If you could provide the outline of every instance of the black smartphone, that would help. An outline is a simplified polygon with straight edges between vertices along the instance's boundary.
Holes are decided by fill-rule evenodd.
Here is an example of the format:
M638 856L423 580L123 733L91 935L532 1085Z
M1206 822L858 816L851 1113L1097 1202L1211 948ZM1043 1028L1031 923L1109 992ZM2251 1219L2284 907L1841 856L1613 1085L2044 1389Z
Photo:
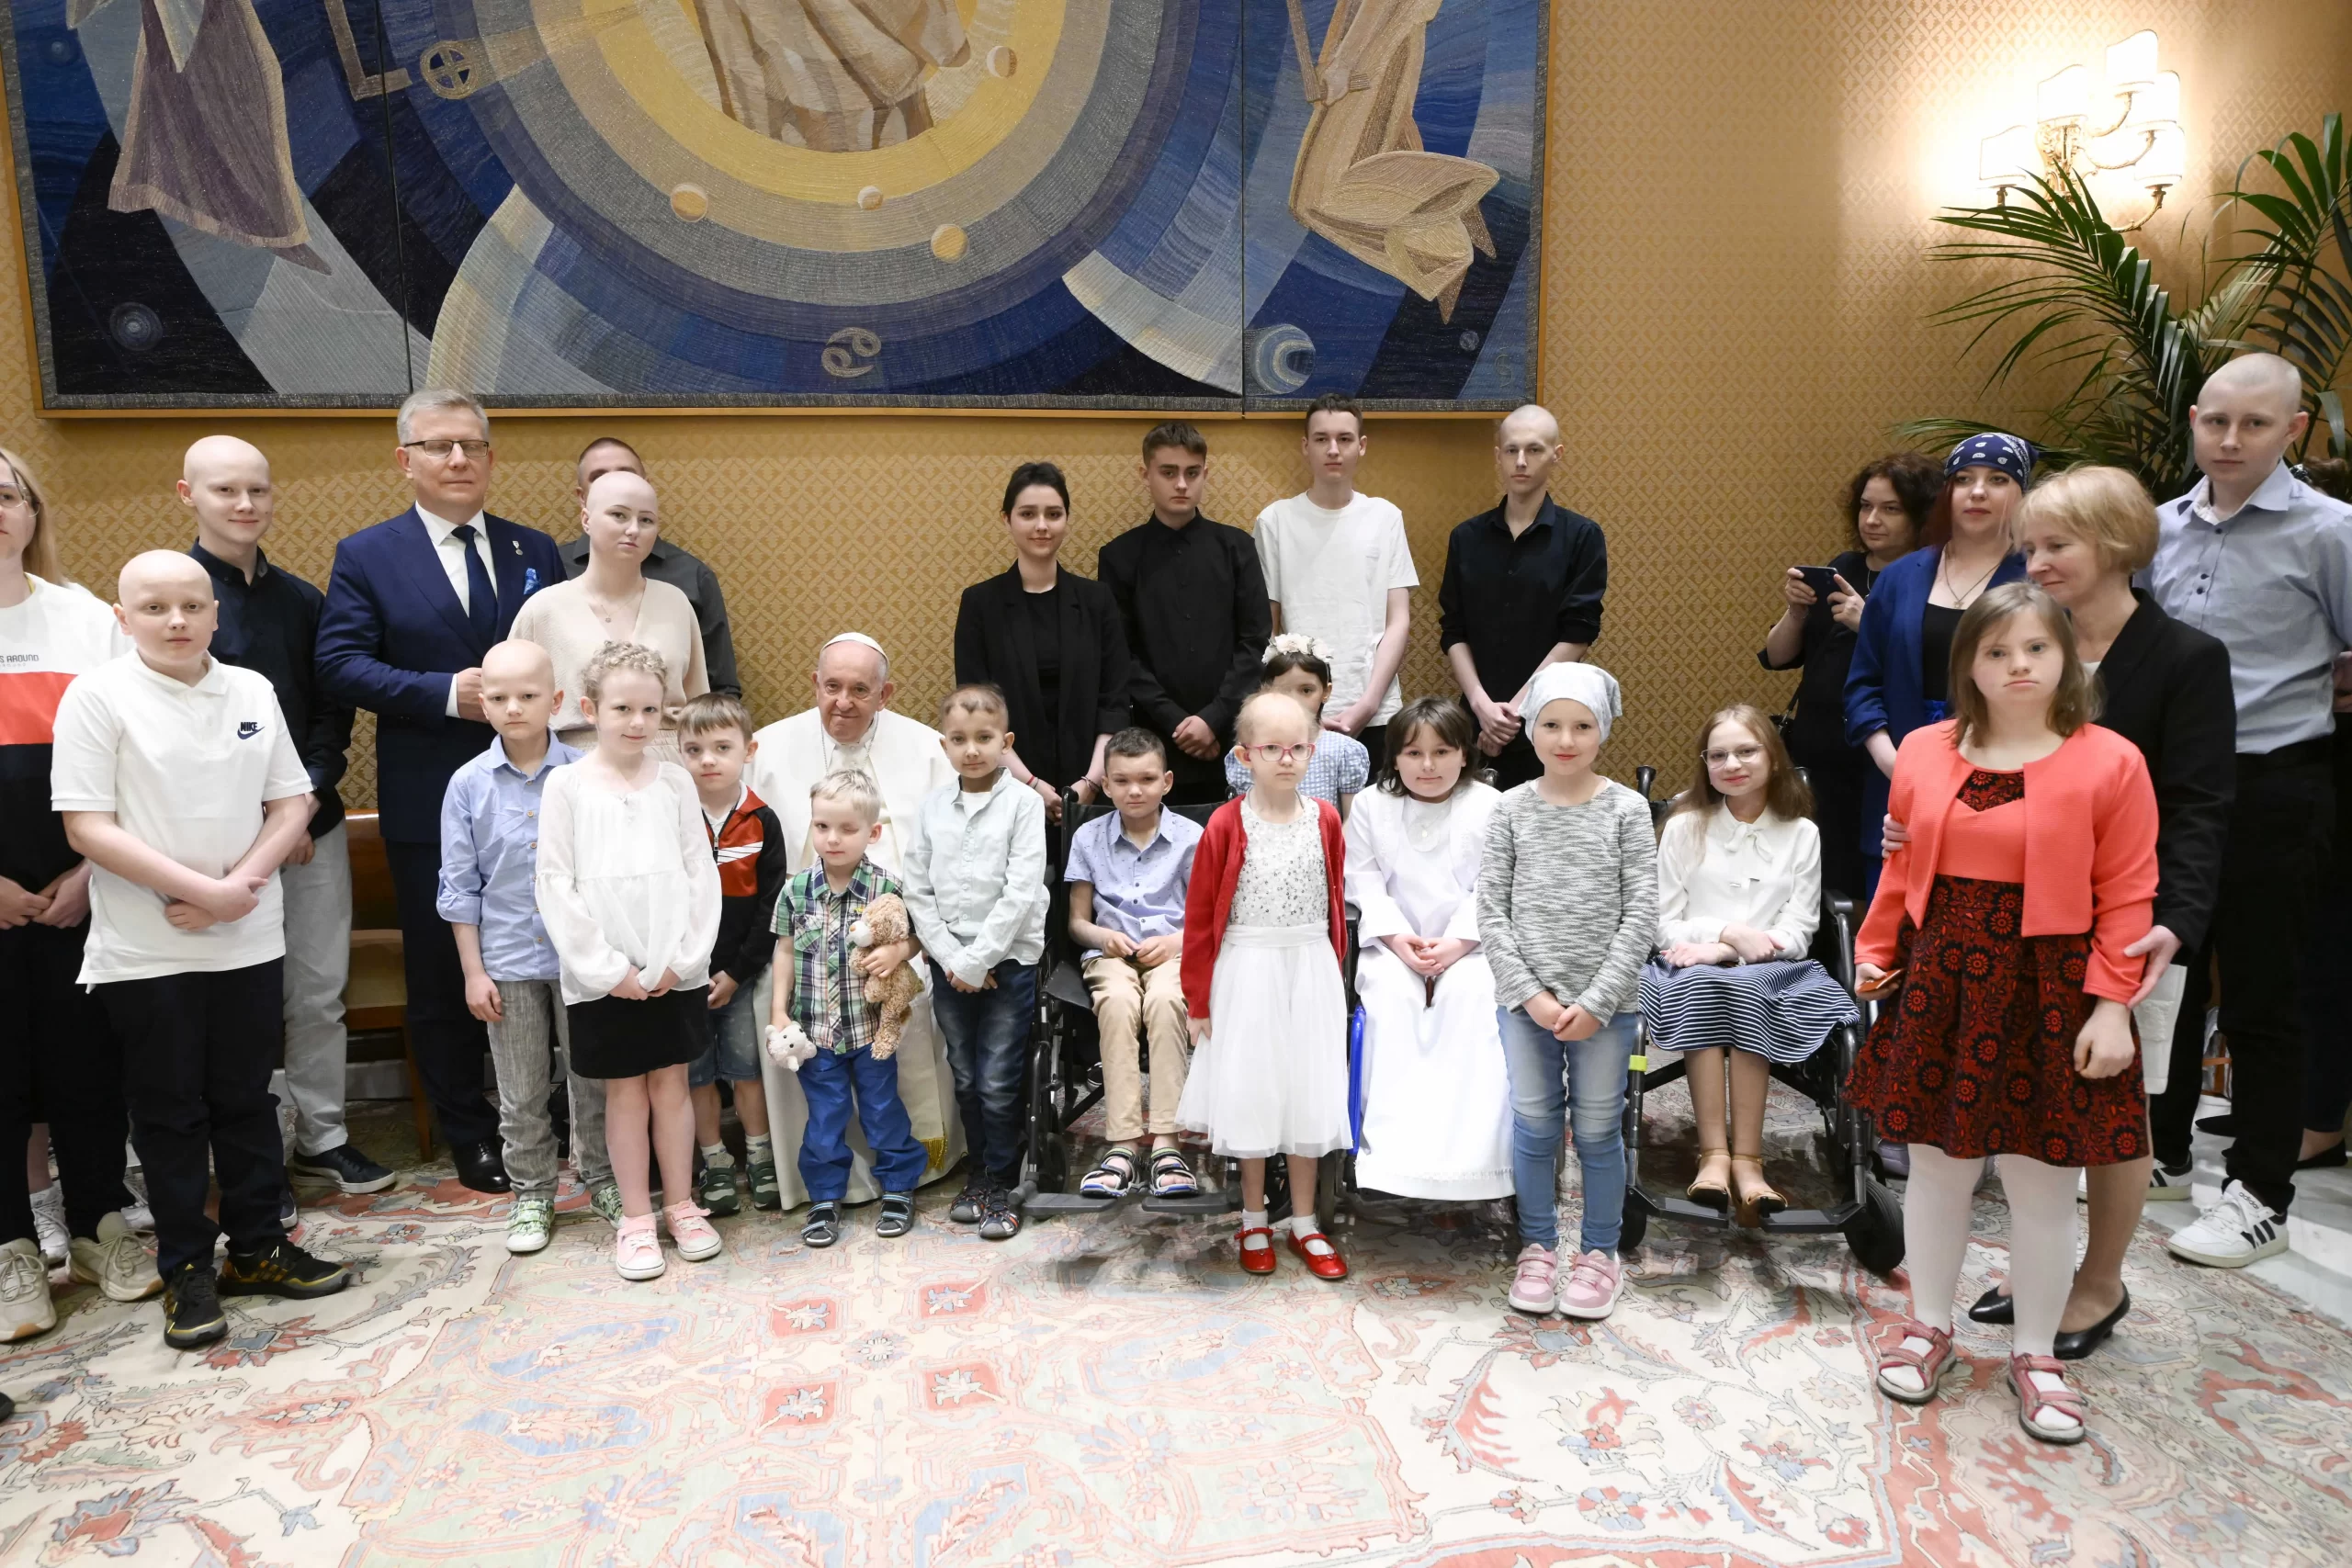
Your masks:
M1836 579L1838 574L1832 567L1801 565L1794 568L1820 601L1826 603L1832 593L1838 592Z

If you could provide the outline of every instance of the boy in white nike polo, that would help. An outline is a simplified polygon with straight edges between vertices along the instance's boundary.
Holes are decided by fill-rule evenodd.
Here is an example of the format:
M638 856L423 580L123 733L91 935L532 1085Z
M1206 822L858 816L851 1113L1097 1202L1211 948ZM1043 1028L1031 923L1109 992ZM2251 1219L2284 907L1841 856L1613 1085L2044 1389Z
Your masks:
M75 678L61 701L54 725L51 791L72 846L94 863L91 927L79 981L93 987L121 1045L132 1138L146 1173L165 1292L165 1341L179 1349L211 1342L226 1333L220 1292L315 1297L343 1288L346 1273L294 1247L278 1220L284 1161L268 1084L278 1034L285 942L277 867L308 827L311 787L267 678L209 657L217 613L211 579L191 557L150 551L123 568L116 609L135 650ZM220 1228L205 1213L209 1156L220 1186ZM226 1229L229 1266L215 1281L212 1240Z

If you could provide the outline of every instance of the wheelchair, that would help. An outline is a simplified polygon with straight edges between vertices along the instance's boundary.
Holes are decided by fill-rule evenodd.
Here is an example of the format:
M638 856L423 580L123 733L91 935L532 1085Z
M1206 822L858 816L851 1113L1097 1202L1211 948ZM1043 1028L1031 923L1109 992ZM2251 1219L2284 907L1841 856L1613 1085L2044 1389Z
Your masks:
M1057 877L1051 888L1046 949L1041 964L1031 1055L1023 1167L1014 1196L1025 1216L1101 1212L1131 1201L1150 1213L1193 1215L1235 1213L1241 1207L1238 1161L1212 1156L1194 1162L1200 1189L1193 1194L1163 1196L1151 1193L1143 1174L1121 1196L1093 1196L1071 1190L1086 1168L1072 1161L1073 1129L1103 1098L1104 1087L1092 999L1082 975L1080 948L1069 935L1069 885ZM1353 1152L1344 1150L1324 1156L1317 1184L1317 1221L1328 1229L1337 1223L1342 1193L1352 1187ZM1066 791L1063 800L1063 843L1087 822L1115 810L1108 802L1083 803ZM1268 1161L1269 1213L1277 1219L1290 1213L1286 1161ZM1355 1061L1354 922L1351 918L1349 956L1341 970L1351 1012L1351 1093ZM1165 806L1204 828L1222 803Z
M1762 1217L1758 1229L1766 1235L1842 1233L1856 1261L1880 1277L1890 1275L1905 1257L1901 1201L1874 1171L1876 1135L1871 1117L1845 1100L1844 1089L1872 1007L1856 998L1865 1023L1840 1025L1815 1055L1800 1064L1772 1066L1771 1079L1794 1089L1814 1103L1821 1121L1819 1141L1840 1197L1826 1208L1790 1209ZM1736 1217L1681 1197L1653 1194L1641 1184L1645 1095L1686 1076L1680 1059L1651 1069L1648 1059L1653 1041L1645 1017L1630 1067L1623 1122L1627 1185L1620 1246L1639 1246L1653 1217L1684 1224L1731 1229ZM1812 954L1853 997L1856 903L1849 896L1824 888L1822 918ZM1661 826L1673 802L1652 797L1657 770L1645 765L1636 770L1637 788L1651 807L1655 825Z

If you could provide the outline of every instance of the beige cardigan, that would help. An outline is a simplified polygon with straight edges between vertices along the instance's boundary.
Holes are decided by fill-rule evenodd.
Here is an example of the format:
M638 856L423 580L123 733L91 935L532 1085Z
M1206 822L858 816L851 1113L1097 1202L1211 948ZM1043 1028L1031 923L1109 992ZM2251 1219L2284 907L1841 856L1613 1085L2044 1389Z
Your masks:
M526 600L514 617L511 637L538 644L548 652L563 698L550 720L562 740L579 749L594 749L596 731L580 709L581 678L589 659L610 637L590 605L582 580L573 579L541 591ZM670 584L647 578L635 627L628 639L659 651L668 667L665 686L666 728L674 728L676 712L686 698L709 691L701 637L694 608L683 591ZM665 735L661 751L674 754L674 738Z

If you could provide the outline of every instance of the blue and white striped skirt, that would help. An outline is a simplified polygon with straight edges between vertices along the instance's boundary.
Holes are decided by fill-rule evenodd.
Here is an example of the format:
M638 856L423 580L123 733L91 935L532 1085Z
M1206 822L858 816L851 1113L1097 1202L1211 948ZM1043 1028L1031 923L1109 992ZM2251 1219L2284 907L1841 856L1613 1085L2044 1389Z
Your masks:
M1725 1046L1759 1055L1779 1065L1794 1064L1811 1056L1838 1025L1859 1021L1859 1012L1844 989L1815 961L1779 961L1733 966L1701 965L1674 970L1655 957L1642 972L1639 986L1640 1007L1657 1047L1679 1052Z

